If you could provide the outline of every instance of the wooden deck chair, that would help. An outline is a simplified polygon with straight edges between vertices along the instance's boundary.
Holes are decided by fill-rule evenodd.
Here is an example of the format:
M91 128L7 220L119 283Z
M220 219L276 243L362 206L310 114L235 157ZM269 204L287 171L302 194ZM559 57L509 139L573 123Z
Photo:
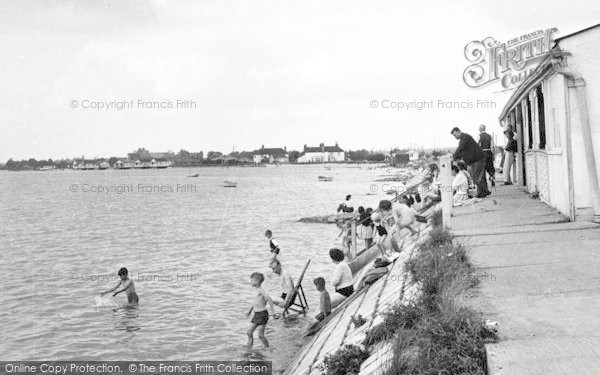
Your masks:
M305 314L308 308L308 304L302 287L302 283L304 275L310 263L310 260L308 260L294 288L293 294L288 303L284 307L283 316L285 317L291 313L288 311L292 311L300 313Z

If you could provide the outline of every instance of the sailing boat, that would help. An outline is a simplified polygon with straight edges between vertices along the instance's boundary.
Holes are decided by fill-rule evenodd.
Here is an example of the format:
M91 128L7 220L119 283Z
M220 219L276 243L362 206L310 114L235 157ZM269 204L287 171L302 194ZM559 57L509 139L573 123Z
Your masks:
M188 169L188 173L187 177L199 177L199 173L195 173L193 174L191 173L191 169Z

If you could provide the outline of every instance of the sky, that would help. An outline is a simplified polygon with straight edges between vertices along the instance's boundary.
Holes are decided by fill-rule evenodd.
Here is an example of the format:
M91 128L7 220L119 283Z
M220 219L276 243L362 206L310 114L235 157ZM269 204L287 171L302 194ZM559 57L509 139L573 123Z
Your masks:
M301 150L304 145L338 144L345 149L388 150L393 147L445 147L457 145L449 132L454 125L475 136L479 124L487 124L489 132L501 138L498 116L510 94L497 84L474 89L463 83L463 72L469 64L463 53L468 42L493 37L501 42L541 29L556 27L555 38L600 23L600 1L501 0L413 1L210 1L44 1L2 0L0 6L0 161L28 159L123 156L141 146L151 151L229 151L254 150L263 146ZM419 103L434 101L430 108L391 108L395 102ZM462 108L452 102L472 103L473 108ZM488 104L488 108L477 108L477 100Z

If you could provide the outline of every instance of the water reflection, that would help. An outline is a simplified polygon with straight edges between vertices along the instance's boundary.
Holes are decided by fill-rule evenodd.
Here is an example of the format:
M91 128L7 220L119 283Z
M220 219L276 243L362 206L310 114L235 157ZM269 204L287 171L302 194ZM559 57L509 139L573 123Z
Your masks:
M133 332L137 331L141 329L140 325L136 324L136 320L139 316L139 305L133 305L127 304L113 310L115 318L117 319L115 322L115 329L122 331Z

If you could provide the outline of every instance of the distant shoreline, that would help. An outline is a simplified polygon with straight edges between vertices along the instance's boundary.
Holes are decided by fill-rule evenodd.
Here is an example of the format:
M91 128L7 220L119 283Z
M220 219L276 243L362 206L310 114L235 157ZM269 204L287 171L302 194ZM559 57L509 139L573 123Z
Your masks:
M221 167L226 168L230 167L253 168L276 167L286 165L300 166L313 165L360 165L364 164L373 165L382 164L382 167L394 167L389 165L384 162L366 161L345 161L343 162L309 163L292 163L270 164L236 164L232 165L214 164L210 164L190 166L170 166L166 168L158 168L154 167L148 168L116 168L112 167L101 169L97 168L93 169L56 168L38 169L40 168L28 168L8 169L2 166L0 170L13 172L30 171L40 172L63 171L73 170L74 171L90 171L113 170L146 170L171 169L175 168L182 169L210 168Z

